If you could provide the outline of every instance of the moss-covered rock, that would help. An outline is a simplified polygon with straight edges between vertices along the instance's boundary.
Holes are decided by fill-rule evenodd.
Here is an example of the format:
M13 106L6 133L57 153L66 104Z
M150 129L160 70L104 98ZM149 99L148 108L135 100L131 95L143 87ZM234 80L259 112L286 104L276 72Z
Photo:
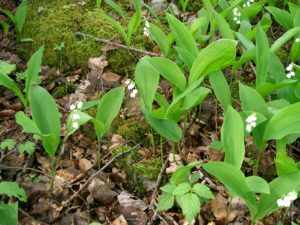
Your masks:
M28 5L27 18L21 38L32 38L34 43L19 43L17 47L18 52L27 60L31 56L33 52L41 46L45 44L43 63L52 66L59 66L59 52L53 50L58 43L65 42L65 47L62 53L64 58L64 63L73 66L77 65L86 67L89 58L101 55L101 48L102 44L96 42L92 39L87 39L75 37L75 32L80 32L92 35L100 38L112 40L120 35L109 22L105 20L101 14L104 10L95 8L95 0L86 0L86 5L80 6L77 0L41 0L39 1L31 0ZM123 74L132 73L135 64L137 60L125 50L118 50L111 53L108 58L110 60L112 69ZM145 48L149 42L141 33L142 26L133 37L132 42L134 46Z

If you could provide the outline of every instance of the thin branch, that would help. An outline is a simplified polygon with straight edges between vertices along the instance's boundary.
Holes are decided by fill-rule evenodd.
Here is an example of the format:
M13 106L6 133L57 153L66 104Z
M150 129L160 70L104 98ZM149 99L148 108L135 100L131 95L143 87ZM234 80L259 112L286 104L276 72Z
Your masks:
M80 32L75 32L75 36L79 36L85 38L89 38L93 39L97 42L107 43L105 44L116 46L116 47L125 49L136 52L140 53L144 55L154 56L158 56L160 55L152 52L151 52L136 48L132 47L117 43L109 41L109 40L96 37L95 37L92 35Z
M125 155L131 152L139 146L139 143L132 148L126 151L120 153L115 156L105 165L95 173L90 176L84 184L80 187L78 191L73 194L69 199L61 203L64 208L66 206L76 198L87 186L93 178L94 178L103 171L111 164L117 159L124 155Z

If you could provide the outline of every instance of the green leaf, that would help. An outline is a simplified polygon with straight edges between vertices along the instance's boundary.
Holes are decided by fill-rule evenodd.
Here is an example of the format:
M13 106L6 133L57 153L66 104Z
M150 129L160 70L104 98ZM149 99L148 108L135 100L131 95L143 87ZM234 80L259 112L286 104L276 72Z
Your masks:
M177 185L184 182L188 182L189 178L189 175L192 168L201 163L197 161L195 161L188 164L188 165L177 168L175 172L172 175L170 179L170 183L173 184L177 184Z
M27 8L28 0L23 0L21 4L19 5L15 15L15 21L18 32L21 33L26 19L26 12Z
M216 12L214 12L215 17L218 28L219 29L221 34L223 38L227 39L231 39L234 40L235 38L234 39L234 34L229 25L223 16L219 14Z
M222 183L223 183L228 190L231 195L239 197L246 201L251 211L251 206L255 206L255 197L254 193L251 193L251 191L248 186L246 182L246 179L244 175L239 168L225 162L210 162L208 163L202 164L203 169L207 171L209 173L214 176Z
M235 58L236 50L236 42L232 40L225 39L221 39L212 43L200 52L194 62L192 67L188 83L190 85L200 78L205 76L211 73L219 70L228 66L232 63Z
M298 171L300 171L299 170L296 163L291 157L287 156L286 151L278 151L276 154L275 163L276 169L278 176L288 175L289 174L294 173Z
M181 183L177 185L175 189L174 189L172 194L175 195L182 195L187 193L188 192L192 189L191 184L187 183Z
M293 16L285 10L284 10L271 6L267 7L266 8L273 16L276 21L277 22L287 30L293 28Z
M131 18L128 24L127 37L126 41L126 45L129 46L131 42L132 34L136 31L139 26L141 21L141 17L140 13L136 12L135 12L133 16Z
M195 89L185 96L184 100L181 106L181 108L182 110L187 111L200 104L206 97L210 92L211 91L207 88L203 87L200 87Z
M192 35L185 25L177 19L172 15L171 14L167 14L167 19L172 32L174 35L176 42L178 46L187 50L195 57L196 57L198 53L198 49L195 41Z
M18 124L21 125L24 130L24 132L29 133L40 135L41 135L41 133L39 129L33 120L29 119L24 113L25 112L20 111L18 112L17 112L15 116L17 125Z
M19 144L18 149L19 152L23 154L25 152L26 152L31 155L32 155L34 151L36 146L34 142L28 141L27 141L23 144Z
M8 10L4 9L0 7L0 12L7 16L14 24L15 22L15 16Z
M67 121L67 134L65 135L69 136L73 134L79 127L86 123L93 118L87 114L81 111L77 110L73 110L69 115ZM73 125L73 123L77 123L78 124L78 128L74 128ZM78 116L81 118L77 119ZM74 119L74 115L75 117L76 119Z
M9 30L10 27L9 24L1 20L0 21L0 25L2 28L4 32L4 34L7 34Z
M138 63L135 70L135 81L138 88L139 92L141 95L147 111L149 112L152 111L152 105L158 85L159 81L159 73L151 66L149 64L147 60L147 57L143 57Z
M172 61L169 59L161 57L149 58L150 57L146 58L146 59L149 64L167 80L172 84L180 89L180 91L184 91L184 90L186 86L186 79L183 73L177 64Z
M107 132L110 127L113 120L118 114L120 110L123 100L125 91L124 87L118 87L111 90L105 94L102 98L97 110L96 119L104 123L105 125L105 131L103 132Z
M26 194L24 190L25 189L20 188L19 184L15 182L0 182L0 195L7 195L9 197L15 197L19 199L21 201L26 202L27 200Z
M242 107L243 111L251 111L258 112L265 116L266 117L268 117L269 114L267 105L262 97L257 91L252 88L242 84L243 83L239 83L239 93Z
M257 70L256 79L256 86L263 84L266 81L268 68L268 64L270 53L269 44L268 39L266 35L259 24L258 25L256 31L256 72Z
M176 46L175 48L177 53L178 53L179 58L185 63L189 70L191 70L193 63L196 57L197 56L192 55L187 49L179 47Z
M18 223L18 202L10 204L0 203L0 219L1 217L0 225L17 225Z
M60 141L61 124L60 119L60 115L55 101L51 95L49 94L47 90L39 86L32 86L29 93L29 99L30 105L32 112L32 116L33 120L41 133L42 138L45 149L49 155L53 158L54 156Z
M14 149L16 145L16 142L12 139L5 139L5 140L1 142L0 146L0 150L4 150L6 149L10 151Z
M193 220L200 211L200 201L197 195L192 193L186 193L188 194L177 196L176 195L176 200L181 208L185 217L185 218L189 224L191 224Z
M271 51L274 53L280 49L281 47L282 46L294 36L298 34L300 31L300 26L296 26L298 27L295 27L289 30L285 33L279 38L275 41L271 47Z
M194 185L192 189L194 193L196 193L200 198L209 199L214 199L214 196L210 189L205 185L201 183L198 183Z
M164 194L160 196L158 204L156 210L158 211L167 210L173 207L174 203L174 196L171 194L165 193L167 194Z
M280 83L276 84L268 83L264 83L256 87L256 91L260 93L260 95L265 96L266 96L282 88L295 83L296 82L298 82L295 80L285 79L287 80L284 80Z
M16 66L15 64L11 64L7 63L4 61L0 60L0 74L2 74L7 75L16 70Z
M281 139L286 136L290 134L294 134L299 133L300 125L300 102L293 104L281 110L272 117L268 122L266 126L263 139L266 141L273 139Z
M122 26L119 22L115 20L111 17L103 13L101 15L110 23L112 24L119 33L123 39L126 43L127 45L127 42L128 38L124 28Z
M2 85L14 92L18 97L24 106L26 107L28 103L24 96L22 92L12 79L7 75L3 74L0 73L0 85Z
M103 122L96 119L93 119L92 121L94 125L96 134L98 141L101 140L101 139L105 133L105 124Z
M32 84L38 84L37 82L38 78L38 74L39 74L42 62L42 58L44 49L44 46L42 46L33 54L28 63L27 75L26 79L25 88L25 92L27 99L29 95L29 90Z
M174 184L167 184L162 187L160 187L160 191L161 190L166 193L173 194L173 192L176 187L176 185Z
M239 168L241 168L241 166L243 162L245 154L244 137L244 125L242 120L239 114L230 106L229 106L226 112L224 122L222 126L221 133L221 137L223 149L225 150L225 157L224 161Z
M227 109L227 107L232 105L231 93L230 88L228 84L222 71L219 70L210 74L209 75L209 81L211 85L214 92L214 93L224 109L225 113Z
M149 30L151 37L158 45L161 50L165 56L167 56L169 55L170 47L167 37L161 29L153 24L150 24Z
M281 176L275 179L269 184L270 190L270 194L262 194L258 203L255 215L253 216L253 220L259 220L263 218L273 212L279 209L278 205L277 204L277 200L288 194L289 192L294 191L297 193L300 191L300 172L295 173L283 176Z
M258 193L269 194L270 192L269 186L267 182L262 178L257 176L248 176L250 177L246 177L246 182L250 190L254 193Z
M123 19L125 14L122 8L117 5L114 1L110 0L105 0L106 3L110 6L111 6Z

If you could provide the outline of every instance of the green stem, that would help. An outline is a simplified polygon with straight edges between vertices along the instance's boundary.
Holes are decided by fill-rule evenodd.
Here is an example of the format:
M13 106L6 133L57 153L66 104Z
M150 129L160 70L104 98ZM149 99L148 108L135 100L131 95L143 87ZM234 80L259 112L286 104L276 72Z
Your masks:
M256 176L258 172L259 167L259 163L261 159L262 153L264 151L260 151L259 153L258 151L258 157L257 157L253 171L253 175Z
M232 205L232 198L233 197L229 196L229 204L226 216L226 224L230 223L229 222L229 218Z
M154 155L155 152L155 146L154 133L152 128L151 127L150 140L152 147L152 151Z
M99 168L101 164L101 157L102 159L101 154L101 141L99 138L98 143L97 157L97 161Z
M175 158L175 143L173 142L171 142L171 149L173 156L173 161L175 162L176 161Z
M50 191L49 189L51 196L53 193L54 186L55 174L56 174L55 167L55 162L54 158L51 158L51 172L50 187Z

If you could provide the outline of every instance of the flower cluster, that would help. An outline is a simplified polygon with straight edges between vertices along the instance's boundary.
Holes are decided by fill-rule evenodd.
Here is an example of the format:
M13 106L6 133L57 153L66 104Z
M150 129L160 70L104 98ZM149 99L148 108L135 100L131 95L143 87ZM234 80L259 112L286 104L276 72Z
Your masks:
M78 121L77 123L76 120L80 119L80 115L76 113L74 113L71 118L72 120L72 126L75 130L76 129L79 127ZM70 106L70 110L73 111L77 109L81 109L83 105L83 103L79 101L79 102L74 103L76 104L71 104Z
M245 3L243 5L244 9L246 7L248 7L253 3L254 3L255 0L250 0Z
M247 124L246 125L246 131L251 132L254 127L255 129L256 125L257 118L255 113L254 113L252 114L245 119L247 120L245 120Z
M285 196L281 199L278 199L277 201L277 205L280 207L286 207L286 208L290 207L291 203L295 200L297 199L297 193L295 191L291 191L293 192L290 192Z
M287 71L286 77L290 79L295 76L295 73L293 69L293 64L292 63L290 64L286 67L286 71Z
M146 20L144 29L143 34L144 36L149 37L150 35L149 31L150 25L150 23Z
M242 22L240 20L241 14L238 9L239 8L234 8L233 11L233 16L234 14L233 20L236 21L237 24L240 24Z
M127 79L125 82L126 85L128 90L131 91L130 96L130 97L135 98L135 97L138 92L139 91L135 88L135 84L131 79Z

